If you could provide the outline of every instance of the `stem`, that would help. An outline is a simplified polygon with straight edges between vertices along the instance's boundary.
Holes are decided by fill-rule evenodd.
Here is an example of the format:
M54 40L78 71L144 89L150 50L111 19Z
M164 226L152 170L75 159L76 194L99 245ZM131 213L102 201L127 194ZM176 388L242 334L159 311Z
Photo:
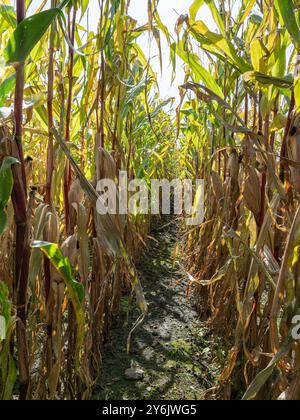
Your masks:
M105 146L105 142L104 125L105 102L105 71L104 54L102 50L101 55L101 114L100 118L101 136L101 146L104 150Z
M69 51L69 58L70 56L69 65L68 75L69 83L69 88L67 104L66 129L66 141L69 142L70 140L71 113L72 111L73 89L73 78L74 56L74 50L70 46ZM71 180L71 169L70 165L68 161L66 161L65 171L64 176L64 195L65 209L66 229L66 233L69 234L70 226L70 213L69 200L68 196L70 188ZM75 36L76 16L76 8L77 7L73 6L73 10L72 23L71 20L71 9L68 16L68 27L69 37L71 41L72 45L74 45Z
M279 92L276 98L274 106L273 115L273 119L274 121L277 115L278 115L279 97ZM276 136L276 132L274 131L271 135L270 143L271 151L274 152L275 140Z
M52 23L50 39L49 54L48 80L48 95L47 99L48 117L48 139L47 162L47 171L46 194L46 204L50 205L52 201L52 182L54 166L54 158L53 139L53 135L51 130L53 127L53 101L54 79L54 43L55 27L55 23ZM55 7L55 1L52 1L52 6Z
M265 216L266 203L267 185L267 173L265 170L262 175L261 184L261 205L259 223L259 230L262 228ZM269 133L270 129L269 116L268 114L265 119L264 129L265 131L264 135L265 147L268 152L269 148Z
M287 155L287 142L292 122L293 113L295 105L295 99L294 92L293 90L288 115L285 129L284 136L282 142L280 156L280 181L284 183L286 176L285 172L286 166L284 159Z
M66 141L69 142L70 140L70 125L72 108L73 92L73 78L74 56L74 52L73 48L69 47L69 58L70 56L68 75L69 83L69 87L67 107L66 131ZM71 23L70 13L69 16L69 37L71 41L72 45L74 45L75 36L76 16L76 9L74 6L73 11L72 21Z
M104 52L102 48L101 53L101 104L100 125L101 134L100 132L101 139L100 144L101 142L101 146L104 150L105 146L105 142L104 125L105 102L105 63ZM104 6L103 1L101 5L100 18L100 28L101 32L103 30L104 10ZM102 163L101 165L101 169L103 167ZM103 43L104 45L104 41L103 39Z
M51 28L49 47L49 58L47 95L48 123L48 141L47 158L46 181L46 193L45 202L51 210L53 206L52 200L53 200L52 184L54 167L54 140L52 130L54 124L53 113L54 69L54 48L55 24L53 21ZM53 364L52 338L53 334L53 314L47 313L47 338L48 342L47 349L47 368L48 374L52 371ZM44 257L45 292L46 308L48 308L48 304L51 287L51 279L50 262L48 258ZM50 4L53 9L56 5L56 0L52 0ZM44 232L45 240L49 242L49 237Z
M248 126L249 112L248 94L246 92L245 97L245 124L246 128Z
M26 304L30 251L27 212L27 187L22 140L23 132L23 115L24 77L24 64L19 62L16 72L16 82L14 106L15 128L15 136L13 146L13 153L20 163L13 168L14 185L12 197L16 227L15 273L14 274L14 299L17 309L18 320L16 330L17 341L20 384L20 399L26 399L28 394L30 381L29 372L28 352L26 334ZM25 0L17 0L17 18L18 24L25 19Z

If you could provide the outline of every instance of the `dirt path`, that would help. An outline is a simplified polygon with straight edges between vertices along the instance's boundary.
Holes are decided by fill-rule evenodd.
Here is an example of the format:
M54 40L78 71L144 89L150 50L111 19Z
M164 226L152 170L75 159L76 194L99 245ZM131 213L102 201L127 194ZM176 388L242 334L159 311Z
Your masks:
M102 383L100 384L97 399L130 399L135 400L154 399L202 399L211 398L212 393L207 391L212 388L218 373L218 367L212 363L212 351L219 352L216 343L212 343L209 331L197 319L197 314L186 300L186 289L188 280L177 263L173 269L173 259L174 251L179 235L179 228L172 220L164 219L159 227L153 230L151 234L157 240L151 242L147 251L142 258L138 267L147 301L149 305L149 314L144 324L134 333L131 354L126 354L126 342L129 330L137 316L137 312L131 309L127 325L125 316L112 331L110 340L105 349ZM141 368L144 373L142 379L136 381L127 379L125 373L131 367ZM129 299L124 298L122 302L124 316L128 309Z

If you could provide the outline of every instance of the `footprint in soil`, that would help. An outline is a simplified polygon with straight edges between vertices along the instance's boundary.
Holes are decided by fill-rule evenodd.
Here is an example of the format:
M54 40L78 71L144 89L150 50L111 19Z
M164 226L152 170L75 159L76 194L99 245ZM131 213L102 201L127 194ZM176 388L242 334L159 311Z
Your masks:
M130 328L138 316L137 311L133 309L129 315L128 326L123 319L112 331L110 338L105 348L103 359L103 373L99 385L100 390L94 398L102 400L107 399L115 400L130 399L136 400L155 399L203 399L207 382L203 377L204 373L197 360L193 359L198 350L195 334L201 327L195 311L186 301L186 289L188 280L178 268L173 269L173 260L174 250L179 234L179 228L174 219L168 219L164 218L152 234L156 241L150 244L148 252L143 256L137 267L149 306L149 313L145 322L134 334L132 341L132 352L128 355L126 351L126 342ZM128 373L131 368L131 372L139 372L135 378L128 379Z

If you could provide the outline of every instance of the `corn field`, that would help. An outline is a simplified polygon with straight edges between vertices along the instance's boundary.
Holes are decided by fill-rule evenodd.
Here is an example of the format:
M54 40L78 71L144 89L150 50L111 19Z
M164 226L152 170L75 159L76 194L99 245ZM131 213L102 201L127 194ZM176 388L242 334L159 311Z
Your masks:
M54 0L33 2L29 0L1 0L0 9L0 396L0 400L87 400L95 398L95 386L105 372L105 347L119 317L123 297L130 295L139 311L124 345L124 352L134 352L134 338L149 315L149 306L137 265L153 239L151 229L161 215L144 214L137 209L133 214L100 215L96 206L100 196L97 185L102 178L118 182L120 171L126 171L130 179L143 179L150 188L152 179L203 179L205 183L205 210L203 223L198 226L185 226L183 216L179 218L180 238L174 252L174 264L180 251L188 284L186 293L188 304L196 308L198 320L209 329L211 336L220 338L225 356L220 374L214 377L214 399L241 400L300 400L300 338L294 339L295 319L300 320L300 5L297 0L197 0L188 2L188 14L178 14L175 29L160 16L160 5L168 0L141 0L149 20L141 23L131 17L131 0ZM182 82L178 87L178 98L162 99L159 89L159 76L154 67L164 74L169 65L172 70L170 84L177 82L176 72L182 74ZM158 52L153 59L140 45L145 36ZM95 5L98 14L96 30L89 28L89 13ZM212 27L203 19L204 9L211 14ZM166 63L164 49L170 58Z

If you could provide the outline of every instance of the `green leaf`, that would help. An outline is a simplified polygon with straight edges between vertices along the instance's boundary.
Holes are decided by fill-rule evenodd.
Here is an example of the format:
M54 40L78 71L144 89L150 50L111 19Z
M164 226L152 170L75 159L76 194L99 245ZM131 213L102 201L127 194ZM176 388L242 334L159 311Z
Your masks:
M13 7L12 6L4 5L0 5L0 14L4 19L11 27L16 28L17 24L17 21L15 11Z
M255 4L256 0L248 0L248 2L247 7L246 7L242 10L242 14L240 18L239 19L238 24L241 25L242 25L247 18Z
M262 42L259 38L255 38L257 39L254 39L250 46L251 62L252 60L253 69L258 72L265 73L266 71L266 53Z
M223 36L226 36L226 33L223 19L218 10L214 2L214 0L205 0L211 11L213 17L220 31Z
M41 249L57 270L60 274L64 280L70 297L76 305L82 306L84 299L85 294L83 285L77 282L73 277L72 270L69 259L64 257L58 245L56 244L40 241L34 241L31 247Z
M268 73L271 72L272 76L277 77L284 77L288 70L287 69L287 49L289 45L289 37L288 33L285 33L285 36L280 35L279 40L276 47L270 57L268 61L268 69L269 69Z
M219 34L210 31L203 21L196 21L191 27L191 32L196 39L200 42L202 47L206 50L211 52L220 58L227 62L229 61L239 72L243 73L251 70L249 63L242 58L237 55L236 49L230 40Z
M58 245L52 243L40 241L35 241L31 244L33 248L37 248L41 250L51 262L63 279L66 286L69 298L73 306L77 322L77 329L76 354L76 359L75 364L78 368L79 362L79 351L84 341L85 331L85 316L83 306L85 294L84 286L76 281L73 276L69 258L64 257Z
M6 337L6 322L5 318L1 315L0 316L0 341L5 339Z
M13 178L12 174L11 167L14 164L19 163L18 160L12 157L5 157L2 163L0 170L0 205L1 207L1 203L4 207L6 205L10 197L13 187Z
M281 347L268 366L258 374L254 380L250 385L247 390L242 400L253 400L257 394L263 386L271 376L274 370L278 363L281 359L288 351L290 347L292 340L291 332Z
M295 44L296 48L300 51L300 29L298 24L296 20L296 17L294 9L294 5L292 0L275 0L275 6L279 14L279 15L290 35Z
M11 195L13 188L13 176L11 168L13 164L19 163L18 160L12 157L4 157L0 170L0 235L2 235L6 228L7 224L7 216L5 210L7 204Z
M6 79L0 86L0 107L4 106L6 99L8 95L13 89L15 85L15 83L16 77L14 73L13 75Z
M267 85L273 85L280 88L286 89L291 89L293 85L293 80L292 78L288 76L285 78L280 78L269 76L263 73L252 71L244 74L244 79L246 82L249 81L257 81L262 84Z
M61 0L63 1L59 4L58 8L61 9L62 9L67 6L75 0Z
M225 98L221 89L218 85L213 76L202 66L200 61L197 55L192 53L189 53L184 50L184 44L181 40L176 47L176 51L180 58L184 61L189 64L196 78L197 83L200 80L210 89L217 95L223 99Z
M21 22L17 27L9 40L4 52L4 57L8 65L23 62L24 62L32 50L45 33L53 21L62 10L55 8L34 15Z
M0 209L0 235L2 235L6 229L8 221L8 218L6 212L2 209Z
M194 0L194 1L190 7L190 17L192 20L196 20L196 17L199 10L204 3L205 0Z
M11 338L13 331L14 320L12 318L12 304L9 298L9 291L7 285L3 282L0 281L0 340L2 340L0 348L0 400L11 400L13 395L14 385L16 381L17 373L13 357L11 353Z
M81 9L82 16L84 15L87 9L89 4L89 0L82 0Z

